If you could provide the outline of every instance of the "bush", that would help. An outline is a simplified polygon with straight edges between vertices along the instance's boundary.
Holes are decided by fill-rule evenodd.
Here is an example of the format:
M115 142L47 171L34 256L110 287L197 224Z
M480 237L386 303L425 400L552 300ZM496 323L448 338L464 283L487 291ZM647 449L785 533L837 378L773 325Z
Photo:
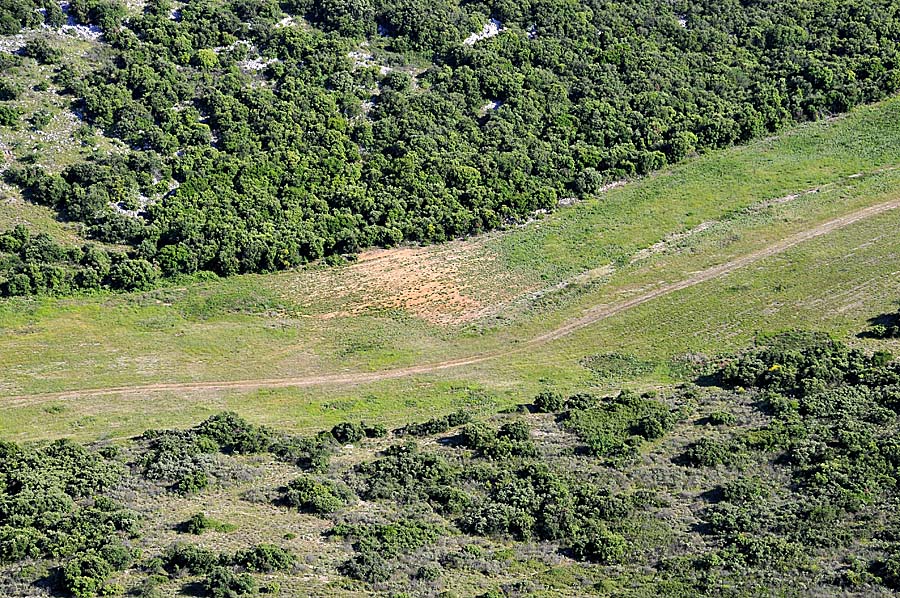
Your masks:
M706 438L701 439L689 445L683 455L684 462L695 467L713 467L731 463L733 459L733 448L721 442Z
M343 422L334 426L331 431L332 435L339 444L352 444L358 442L366 437L366 431L362 424L356 424L349 422Z
M572 551L576 558L607 565L623 562L627 546L625 539L620 535L609 531L603 523L592 520L588 520L579 531L572 543Z
M98 594L106 579L111 575L114 570L111 564L97 554L86 553L77 556L71 560L62 568L61 577L62 588L74 598L92 598Z
M192 516L180 526L184 532L198 535L210 530L221 532L229 532L235 530L236 526L227 523L223 523L211 518L200 512Z
M237 552L232 559L233 564L244 568L250 571L265 573L290 570L294 565L296 559L294 555L285 549L271 544L260 544L250 548L244 549Z
M347 505L346 493L342 493L332 481L318 481L310 476L303 476L290 482L282 495L281 502L287 506L297 509L302 512L322 515L331 513Z
M556 392L548 391L543 391L534 398L534 406L539 412L546 413L556 413L562 411L566 408L566 404L562 395Z
M249 574L242 574L239 575L228 569L223 567L214 567L207 575L202 584L203 588L207 595L213 598L235 598L255 593L256 589L256 582Z
M596 406L599 400L593 395L586 393L578 393L568 397L565 401L565 407L568 409L588 409Z
M3 126L13 128L17 126L21 113L19 109L15 107L0 104L0 126ZM8 295L13 295L17 293L5 293Z
M264 452L269 449L272 439L272 433L268 428L251 424L233 412L224 412L210 417L195 428L197 434L208 437L218 444L221 451L228 453L235 453L248 454Z
M218 554L208 549L191 544L183 544L179 543L171 546L165 551L162 557L163 565L166 570L173 574L184 571L192 575L205 574L209 573L223 561Z
M28 41L24 46L22 51L24 55L28 56L33 58L42 64L56 63L62 58L63 54L62 50L52 47L45 38L35 38Z
M502 425L497 434L499 438L507 438L513 441L526 441L530 440L530 428L526 423L519 421L514 421Z
M300 468L308 471L323 472L327 470L331 455L336 451L338 444L331 432L322 432L311 438L283 437L275 441L270 450L281 460L294 463Z
M709 414L707 421L712 425L720 426L721 425L734 425L736 422L736 417L731 413L723 411L716 411Z
M388 432L387 428L382 424L378 423L371 426L364 426L364 433L367 438L382 438L387 436Z
M375 583L384 582L390 579L393 573L393 566L384 558L378 554L369 551L356 554L339 567L339 572L348 577L369 583Z

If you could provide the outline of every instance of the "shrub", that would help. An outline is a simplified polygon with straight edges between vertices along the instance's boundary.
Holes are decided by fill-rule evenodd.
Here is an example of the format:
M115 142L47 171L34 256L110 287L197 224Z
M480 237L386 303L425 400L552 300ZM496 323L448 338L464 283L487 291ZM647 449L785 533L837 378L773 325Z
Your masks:
M45 38L35 38L28 41L24 46L22 51L24 55L31 57L43 64L48 64L57 62L62 58L63 54L62 50L52 47Z
M339 567L339 572L348 577L369 583L377 583L389 580L393 572L393 567L387 560L378 554L369 551L356 554Z
M162 557L163 565L166 570L174 574L180 571L185 571L193 575L210 573L221 561L220 555L208 549L191 544L183 544L179 543L171 546L165 551Z
M432 418L424 422L409 424L400 430L400 435L407 435L417 437L421 437L433 435L445 432L451 427L448 417Z
M15 107L0 104L0 126L3 126L13 128L17 126L21 113L19 109ZM19 293L12 291L5 293L5 294L10 296L18 294L26 294L24 293ZM18 289L23 285L17 285L14 289Z
M627 545L625 539L620 535L609 531L603 523L588 519L579 531L572 543L572 551L576 558L606 565L620 563L624 558Z
M106 579L114 570L111 564L97 554L86 553L77 556L71 560L61 569L61 585L65 591L75 598L91 598L97 595Z
M365 429L362 424L356 424L349 422L343 422L334 426L331 431L332 435L339 444L352 444L357 442L366 437Z
M382 438L387 436L388 432L387 428L382 424L378 423L371 426L364 426L364 433L367 438Z
M701 438L701 439L689 445L683 455L684 462L695 467L713 467L730 463L733 459L733 448L721 442L708 438Z
M331 481L318 481L310 476L302 476L290 482L284 491L281 502L286 505L304 512L320 515L331 513L345 506L347 501L342 492Z
M260 544L250 548L244 549L237 552L232 559L233 564L251 571L264 573L289 570L293 567L296 559L294 555L285 549L271 544Z
M497 434L499 438L507 438L514 441L526 441L530 439L530 428L526 423L519 421L514 421L502 425Z
M283 437L275 441L270 450L281 460L294 463L300 468L308 471L323 472L327 470L331 455L335 452L338 445L333 435L329 432L322 432L311 438L289 437Z
M203 588L207 595L213 598L234 598L255 593L256 589L256 582L249 574L242 574L239 575L224 567L215 567L211 569L202 583Z
M720 426L721 425L735 425L736 419L734 415L728 412L722 411L716 411L709 414L707 421L712 425Z
M269 449L272 439L272 433L268 428L251 424L233 412L224 412L219 414L212 416L194 428L197 434L211 439L219 445L221 451L228 453L238 453L247 454L264 452Z
M235 530L236 526L227 523L223 523L207 516L200 511L192 516L180 526L184 532L198 535L210 530L221 532L229 532Z
M539 412L548 413L558 413L566 408L565 400L560 393L549 391L543 391L534 398L534 406Z

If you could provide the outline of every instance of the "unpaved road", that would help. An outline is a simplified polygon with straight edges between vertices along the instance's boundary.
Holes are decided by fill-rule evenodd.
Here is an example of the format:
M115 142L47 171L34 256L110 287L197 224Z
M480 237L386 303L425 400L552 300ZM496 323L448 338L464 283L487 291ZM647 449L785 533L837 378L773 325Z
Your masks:
M723 276L766 258L783 252L801 243L876 215L900 208L900 199L863 208L797 233L758 250L724 263L695 273L680 281L665 284L625 300L589 308L581 316L567 322L553 330L500 351L488 352L460 358L380 371L246 380L146 384L0 397L0 402L6 405L24 404L30 401L45 399L91 397L107 395L210 390L253 390L265 388L306 387L323 385L346 386L406 377L479 364L535 348L567 336L600 321L652 300Z

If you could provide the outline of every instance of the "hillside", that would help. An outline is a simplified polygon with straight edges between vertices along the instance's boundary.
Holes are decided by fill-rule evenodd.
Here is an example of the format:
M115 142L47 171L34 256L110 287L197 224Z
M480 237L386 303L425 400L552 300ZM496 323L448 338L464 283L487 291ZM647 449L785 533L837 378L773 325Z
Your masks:
M897 226L900 221L900 4L890 1L522 0L0 0L0 597L387 596L392 598L886 596L900 592L900 444L900 300Z
M2 383L6 399L0 407L0 432L14 438L137 434L148 426L188 425L219 409L238 409L258 422L310 430L348 418L377 418L400 424L472 399L503 406L545 388L545 378L572 392L586 384L652 384L682 379L685 359L735 350L752 341L755 335L799 326L855 335L873 313L888 312L896 299L894 234L896 215L890 212L864 219L719 277L651 300L558 340L517 352L509 350L600 309L696 278L697 273L746 257L832 220L897 198L900 185L895 167L899 102L893 99L830 121L807 125L775 138L697 158L512 230L435 247L399 249L368 254L349 266L170 286L145 293L96 297L12 299L0 306ZM499 356L468 367L376 380L380 372L484 355ZM581 364L585 356L615 354L642 365L636 368L612 369L599 381ZM292 386L291 380L370 375L369 382ZM164 389L170 383L188 385L177 392ZM228 381L250 381L247 385L229 388ZM59 410L49 419L46 408Z
M80 247L10 229L0 239L3 295L59 294L100 289L149 290L162 277L228 275L288 269L323 257L335 264L367 247L443 241L504 226L599 192L610 181L647 174L693 154L758 139L796 122L819 119L888 96L900 87L897 71L898 6L888 0L827 3L618 2L545 0L517 4L419 0L366 0L350 3L260 0L123 3L118 0L73 0L64 13L50 0L5 1L1 9L3 77L0 92L6 183L20 190L28 201L51 208L89 243ZM27 207L23 216L47 225L46 216Z
M640 394L626 390L612 395L543 393L498 416L469 409L388 431L384 426L346 422L303 438L252 424L232 413L217 414L186 430L150 430L126 442L82 446L63 441L33 446L0 445L4 475L0 505L6 521L0 529L0 593L40 597L48 587L77 596L130 594L135 596L280 594L290 596L614 596L891 595L898 586L896 519L898 367L886 350L867 355L817 334L795 333L766 338L742 354L700 367L697 382Z

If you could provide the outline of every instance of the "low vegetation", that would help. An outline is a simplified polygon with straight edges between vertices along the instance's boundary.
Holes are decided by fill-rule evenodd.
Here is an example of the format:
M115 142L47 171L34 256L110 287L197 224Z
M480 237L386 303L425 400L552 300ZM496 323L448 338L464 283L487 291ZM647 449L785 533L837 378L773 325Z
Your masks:
M121 446L84 447L65 441L32 446L2 445L0 554L7 588L17 578L77 596L107 595L129 589L140 595L189 588L209 596L237 596L274 591L339 593L343 590L431 595L524 594L567 590L590 594L697 596L791 592L800 586L818 594L874 595L898 589L895 503L900 475L900 365L885 348L864 353L818 333L792 332L764 338L742 353L707 363L696 382L639 394L627 389L612 395L541 393L510 412L486 416L460 412L383 433L380 428L347 421L312 437L294 437L252 424L233 413L222 413L186 430L152 430ZM195 512L185 520L158 511L192 493L218 500L234 494L244 509L275 509L251 530ZM319 558L323 581L312 582L302 572L310 558ZM122 490L133 486L162 495L149 504ZM159 524L183 532L175 543L160 540ZM281 472L276 479L260 473L254 462ZM316 538L316 554L298 536ZM227 540L210 545L201 540L211 534Z

